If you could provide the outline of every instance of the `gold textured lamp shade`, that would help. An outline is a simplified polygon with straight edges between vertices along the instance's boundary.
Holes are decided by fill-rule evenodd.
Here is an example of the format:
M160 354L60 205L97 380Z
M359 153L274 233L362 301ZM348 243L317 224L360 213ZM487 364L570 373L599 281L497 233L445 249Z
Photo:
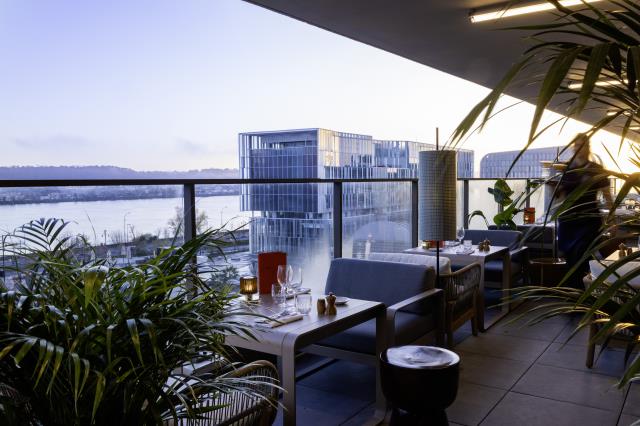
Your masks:
M257 277L253 276L246 276L240 278L240 286L239 293L245 296L246 301L253 301L257 298L258 288L258 284Z
M418 197L419 217L418 225L419 239L425 241L448 241L456 239L457 221L457 211L456 207L457 201L456 191L457 185L457 169L456 150L437 150L435 151L419 151L418 178L419 193Z

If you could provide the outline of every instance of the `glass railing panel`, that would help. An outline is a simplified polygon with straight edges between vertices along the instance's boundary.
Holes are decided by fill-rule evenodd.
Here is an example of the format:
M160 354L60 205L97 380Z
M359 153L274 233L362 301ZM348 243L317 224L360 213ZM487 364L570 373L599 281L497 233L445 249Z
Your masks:
M115 264L136 264L146 260L161 248L173 245L181 245L183 241L182 219L183 211L183 185L172 185L160 186L142 185L135 186L12 188L0 189L0 234L5 235L32 220L43 218L57 218L69 222L62 233L78 247L76 254L88 262L94 259L107 259Z
M371 252L400 252L411 247L411 182L379 182L359 183L344 183L343 188L343 236L342 247L343 257L366 259Z
M207 262L216 269L228 271L227 275L222 274L221 278L234 285L242 275L257 275L257 257L260 252L281 251L287 253L287 260L289 264L300 266L303 270L303 287L311 288L315 292L323 292L330 261L333 254L333 227L332 223L333 195L333 184L297 183L293 184L245 184L236 186L235 194L215 195L209 185L196 185L196 212L206 220L207 227L223 228L233 234L224 249L224 256L216 255L209 259L199 259ZM230 184L227 189L234 187Z
M493 218L498 212L498 205L494 200L493 195L488 192L488 188L493 188L496 180L469 180L469 213L471 214L477 210L481 211L484 215L489 223L489 225L493 225ZM481 217L476 216L470 219L469 226L470 229L485 229L486 225Z

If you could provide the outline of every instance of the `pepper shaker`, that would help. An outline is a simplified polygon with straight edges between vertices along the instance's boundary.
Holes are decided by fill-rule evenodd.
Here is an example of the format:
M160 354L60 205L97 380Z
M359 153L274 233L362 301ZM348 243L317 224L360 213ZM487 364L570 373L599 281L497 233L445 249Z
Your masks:
M326 298L327 306L326 311L327 315L336 315L337 311L335 303L336 301L336 297L333 293L329 293L329 294Z

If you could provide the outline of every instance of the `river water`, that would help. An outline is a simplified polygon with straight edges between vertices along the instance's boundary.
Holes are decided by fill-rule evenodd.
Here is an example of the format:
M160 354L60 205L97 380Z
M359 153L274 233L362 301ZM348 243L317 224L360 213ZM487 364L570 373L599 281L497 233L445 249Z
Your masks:
M94 201L6 205L0 206L0 233L12 230L30 220L41 218L61 218L70 222L69 231L73 234L84 234L94 243L110 243L113 232L122 234L126 229L128 241L134 235L149 233L162 237L169 228L168 221L175 216L177 206L182 213L182 198L161 198L157 199ZM197 211L204 211L207 215L207 227L217 227L227 223L228 230L244 225L250 216L250 212L241 212L239 195L225 195L223 196L199 197L196 201Z

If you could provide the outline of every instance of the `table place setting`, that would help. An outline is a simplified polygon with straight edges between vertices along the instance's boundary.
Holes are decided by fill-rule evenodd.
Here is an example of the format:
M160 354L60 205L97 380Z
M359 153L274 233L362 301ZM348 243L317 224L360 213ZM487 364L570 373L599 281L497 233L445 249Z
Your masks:
M293 322L300 320L305 316L300 313L292 313L284 311L272 317L266 318L259 318L254 321L257 326L269 328L273 328Z

